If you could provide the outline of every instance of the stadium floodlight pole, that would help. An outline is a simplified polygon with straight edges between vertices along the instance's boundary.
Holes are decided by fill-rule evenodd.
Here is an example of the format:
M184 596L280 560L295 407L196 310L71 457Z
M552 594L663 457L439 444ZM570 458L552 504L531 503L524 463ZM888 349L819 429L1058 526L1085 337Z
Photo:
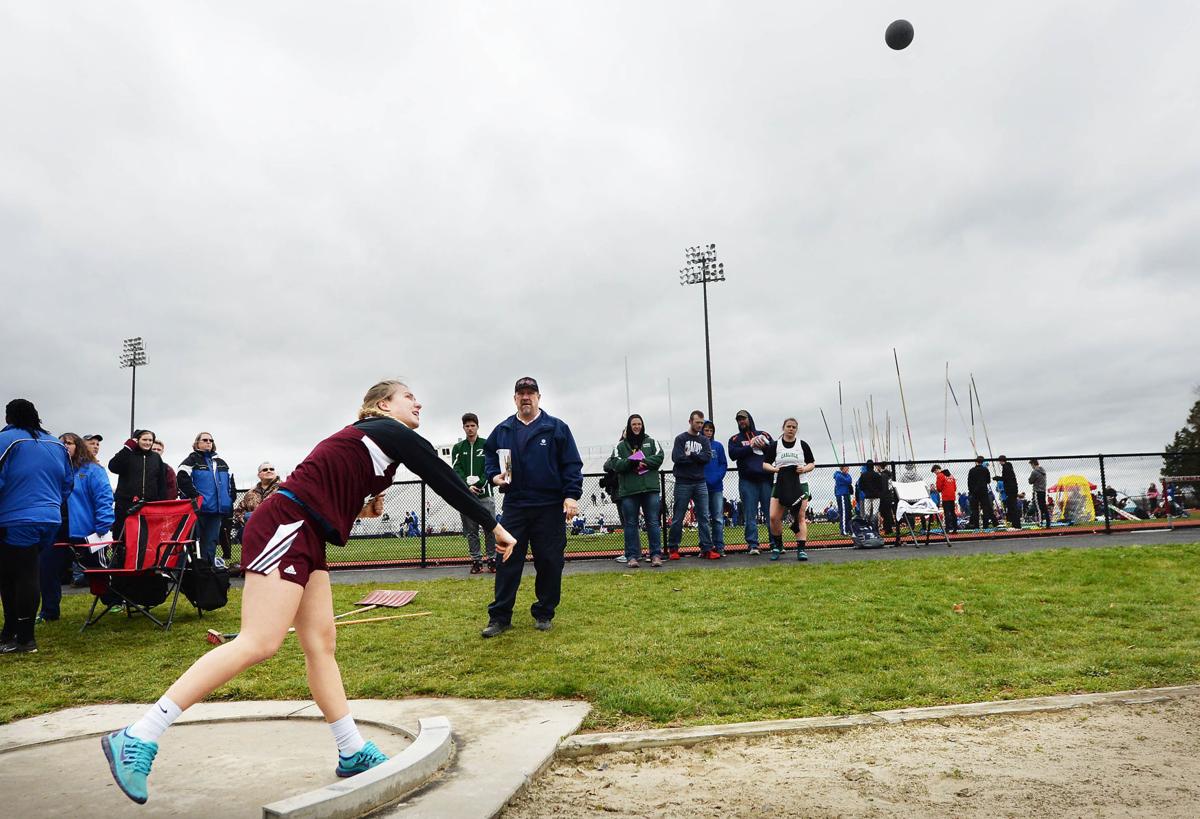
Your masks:
M707 294L707 284L725 281L724 264L717 262L715 243L690 247L685 250L686 266L680 270L680 285L684 286L698 283L702 284L703 295L707 390L708 402L708 419L713 419L712 377Z
M124 338L122 352L119 358L120 368L131 368L132 375L131 380L131 404L130 427L130 437L133 437L135 426L136 376L137 366L147 366L146 348L142 337Z

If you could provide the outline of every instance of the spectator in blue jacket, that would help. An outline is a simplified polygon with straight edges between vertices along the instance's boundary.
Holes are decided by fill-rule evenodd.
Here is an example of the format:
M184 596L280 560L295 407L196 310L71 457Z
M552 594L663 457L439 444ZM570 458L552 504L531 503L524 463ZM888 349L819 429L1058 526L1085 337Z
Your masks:
M758 519L760 511L764 520L769 520L771 496L775 477L763 468L764 452L773 439L770 434L756 429L752 414L743 409L737 412L735 418L739 431L728 440L728 458L737 464L739 475L739 494L743 509L746 542L750 555L759 555Z
M854 492L854 481L847 465L842 465L834 475L835 487L835 498L837 505L837 518L841 534L847 537L850 533L850 522L852 515L852 504L851 499Z
M181 463L176 472L176 477L179 491L182 497L200 499L200 506L197 521L197 531L202 556L215 566L224 567L224 562L217 559L216 551L222 519L233 514L234 482L227 463L217 455L213 436L207 432L199 432L195 438L192 453Z
M114 497L106 472L81 437L74 433L65 433L59 437L66 450L71 465L73 486L68 502L68 525L65 539L72 544L84 544L89 537L98 540L111 540L114 520ZM41 608L39 619L46 621L58 621L60 614L62 572L72 557L72 549L54 547L42 550L40 558ZM98 567L98 561L90 560L91 567ZM81 568L77 577L82 582Z
M715 439L715 424L710 420L704 420L702 428L703 435L709 439L713 457L705 466L704 473L707 486L709 500L711 536L714 551L723 558L725 551L724 528L724 498L723 494L724 478L728 471L728 463L723 445Z
M3 608L3 624L0 628L0 654L37 652L34 628L39 602L39 549L54 549L55 537L63 521L63 511L73 487L69 458L63 443L43 429L36 407L27 399L14 399L5 406L5 427L0 432L0 602Z
M579 513L578 501L582 494L582 461L569 426L540 409L540 391L535 378L518 378L513 391L517 412L498 425L486 439L484 474L503 493L504 526L516 540L512 555L497 564L494 600L488 608L489 622L480 635L488 639L511 629L511 619L527 551L531 549L536 573L535 588L536 599L530 610L537 630L548 631L561 598L561 578L565 561L566 525Z

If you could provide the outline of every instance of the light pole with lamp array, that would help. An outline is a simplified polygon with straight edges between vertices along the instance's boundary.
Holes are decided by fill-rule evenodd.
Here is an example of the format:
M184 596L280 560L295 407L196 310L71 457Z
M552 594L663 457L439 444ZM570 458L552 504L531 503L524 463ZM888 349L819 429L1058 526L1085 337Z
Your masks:
M715 244L708 244L686 248L686 266L680 270L680 285L684 286L698 283L702 284L704 312L704 322L708 408L708 418L713 419L713 401L707 294L707 284L711 282L720 282L725 280L724 265L717 262Z
M130 428L130 437L132 437L135 428L136 372L137 366L147 366L147 360L145 346L142 337L124 339L122 353L119 357L120 368L131 368L132 372Z

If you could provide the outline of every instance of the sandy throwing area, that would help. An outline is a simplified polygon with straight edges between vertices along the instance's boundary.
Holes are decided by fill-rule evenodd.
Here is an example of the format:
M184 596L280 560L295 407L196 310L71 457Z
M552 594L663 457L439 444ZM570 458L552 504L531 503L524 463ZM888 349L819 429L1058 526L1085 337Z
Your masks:
M670 816L705 817L1065 817L1200 817L1200 696L1149 705L1103 705L1035 715L967 718L719 742L687 748L661 748L608 754L557 762L503 812L503 819Z

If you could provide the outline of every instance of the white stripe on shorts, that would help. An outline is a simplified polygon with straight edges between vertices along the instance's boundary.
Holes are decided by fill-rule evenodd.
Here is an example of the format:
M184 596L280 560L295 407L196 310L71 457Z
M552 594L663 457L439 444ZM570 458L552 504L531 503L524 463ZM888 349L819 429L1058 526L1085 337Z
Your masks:
M270 571L264 571L263 567L279 560L286 552L294 541L300 528L304 525L304 520L278 526L276 530L258 557L247 566L245 570L266 574Z

